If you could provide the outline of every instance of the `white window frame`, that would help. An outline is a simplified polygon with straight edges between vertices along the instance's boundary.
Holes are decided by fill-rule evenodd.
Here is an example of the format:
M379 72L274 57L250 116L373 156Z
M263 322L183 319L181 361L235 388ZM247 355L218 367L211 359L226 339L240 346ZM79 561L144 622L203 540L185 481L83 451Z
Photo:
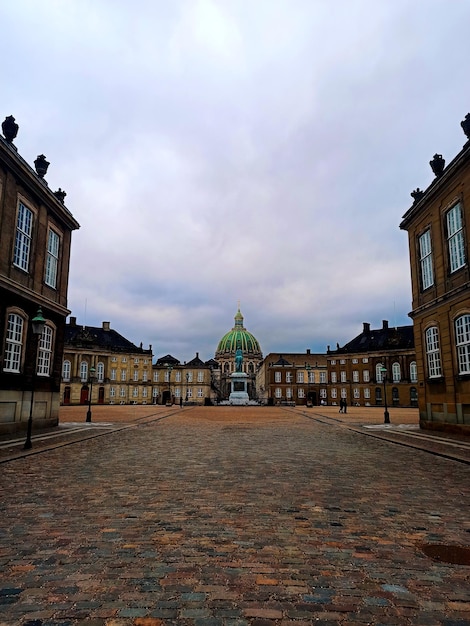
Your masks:
M470 314L465 314L455 318L455 330L458 367L458 373L461 375L470 374Z
M97 378L97 382L99 383L103 383L104 379L105 367L103 362L98 362L96 372Z
M138 369L134 369L133 374L133 381L136 382L139 380L139 373Z
M125 386L121 386L120 389L120 396L121 398L125 398L126 396L126 388Z
M327 372L325 371L321 371L320 374L320 384L326 384L327 382Z
M143 382L147 382L148 380L148 371L146 370L144 370L142 374L142 380Z
M337 381L337 373L335 372L331 372L331 383L336 383Z
M159 372L156 370L154 370L153 375L153 382L158 382L159 380Z
M110 379L113 381L115 381L117 376L117 372L116 368L112 368L111 371Z
M287 371L285 374L286 380L286 384L291 384L293 380L293 375L291 371ZM281 382L281 378L277 381L275 382Z
M346 371L342 370L340 373L340 381L344 383L345 382L347 382L346 375Z
M62 378L64 382L68 382L70 381L71 371L71 361L67 359L63 361L62 370Z
M57 284L58 265L59 261L60 237L51 227L48 232L48 236L45 269L45 283L52 288L56 288Z
M203 388L199 387L197 390L197 397L200 398L204 397L203 392Z
M81 361L80 366L80 379L82 383L84 383L88 381L88 362L84 361Z
M308 382L311 383L315 383L315 372L313 371L309 371Z
M27 207L22 201L19 201L18 206L14 252L13 260L13 264L26 272L29 272L29 265L31 249L34 214L32 210Z
M175 373L175 382L181 382L182 374L180 370L177 370Z
M366 370L363 370L363 382L367 383L370 382L370 372L367 368Z
M304 382L304 372L302 371L297 371L297 383L303 384Z
M437 378L442 376L439 335L439 330L437 326L432 326L425 330L425 342L428 372L429 378Z
M431 232L429 228L421 234L418 238L419 259L421 274L421 286L423 291L434 285L434 274L432 252L432 247Z
M275 371L275 383L281 383L281 372L279 371Z
M418 381L417 368L417 364L414 360L410 364L410 382L413 383L419 382Z
M127 379L127 370L125 369L121 369L121 374L120 378L121 382L125 382Z
M197 382L200 383L204 381L204 372L202 371L198 371L197 374Z
M282 389L278 387L275 390L275 397L279 399L282 398Z
M336 388L332 388L331 391L331 398L336 399L337 397L337 390Z
M399 363L395 361L392 365L392 381L395 383L399 383L401 380L401 368Z
M465 265L465 244L464 240L461 203L458 203L448 211L446 215L447 235L447 239L450 273L457 271Z
M8 372L19 373L21 369L23 353L23 348L25 321L23 317L17 313L8 313L8 319L5 343L5 350L3 371Z
M51 369L54 332L50 325L45 324L43 331L39 339L38 347L37 366L37 375L45 377L50 375Z
M287 389L286 387L286 398L289 399L292 397L292 388L288 387Z
M305 392L304 388L298 388L298 398L302 399L305 398Z
M112 386L110 388L110 398L115 398L116 393L115 388L116 387Z
M378 383L382 383L384 374L383 374L382 370L384 367L385 366L381 363L377 363L375 368L376 378L376 382Z
M360 399L360 389L356 387L353 390L353 396L355 400Z
M353 370L353 381L354 383L358 383L359 381L359 371L357 370Z
M133 398L137 398L138 396L138 392L139 390L137 386L135 386L134 385L132 394Z
M364 398L368 400L371 397L370 388L366 387L365 389L364 387Z

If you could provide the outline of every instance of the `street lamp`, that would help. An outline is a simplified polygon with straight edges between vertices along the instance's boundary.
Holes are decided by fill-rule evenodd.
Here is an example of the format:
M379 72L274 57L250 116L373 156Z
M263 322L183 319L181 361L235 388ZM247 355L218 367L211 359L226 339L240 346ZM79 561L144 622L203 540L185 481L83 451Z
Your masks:
M310 406L309 386L310 386L310 375L311 365L306 363L305 364L305 368L307 372L307 398L306 405L307 407Z
M172 405L171 388L171 374L173 367L172 365L168 364L166 364L168 375L168 395L167 406L171 406Z
M189 378L189 373L186 373L186 402L188 402Z
M24 449L32 449L32 443L31 437L32 433L32 421L35 386L35 380L37 368L37 356L39 341L44 329L46 321L43 316L41 307L39 307L35 316L31 321L33 335L35 340L34 353L34 366L32 375L31 392L31 398L30 409L27 427L27 437L24 445Z
M96 370L93 366L91 366L89 372L89 382L90 386L88 398L88 408L86 418L86 422L91 422L92 420L91 404L92 400L92 392L94 375Z
M383 366L380 371L381 371L383 384L384 396L384 423L389 425L390 421L390 420L387 402L386 387L387 373L387 369Z

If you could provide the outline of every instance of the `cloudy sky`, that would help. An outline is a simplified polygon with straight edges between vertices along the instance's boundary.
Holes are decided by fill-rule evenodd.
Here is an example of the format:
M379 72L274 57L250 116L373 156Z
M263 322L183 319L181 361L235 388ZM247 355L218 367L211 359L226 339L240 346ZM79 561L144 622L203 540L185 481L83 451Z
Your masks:
M13 115L20 127L15 144L30 165L43 152L51 163L46 179L52 189L66 189L66 204L82 227L73 236L68 305L79 324L100 325L105 320L134 343L152 344L156 357L170 353L184 362L198 351L204 360L213 357L219 339L232 327L239 300L247 329L259 339L263 352L324 351L327 345L345 344L362 330L364 320L379 328L384 318L392 325L410 324L411 296L407 233L399 230L401 217L411 204L410 192L417 187L426 188L434 179L428 162L437 151L449 162L466 141L459 123L470 110L470 82L468 78L470 2L462 0L115 0L5 0L0 6L2 69L0 76L2 116Z

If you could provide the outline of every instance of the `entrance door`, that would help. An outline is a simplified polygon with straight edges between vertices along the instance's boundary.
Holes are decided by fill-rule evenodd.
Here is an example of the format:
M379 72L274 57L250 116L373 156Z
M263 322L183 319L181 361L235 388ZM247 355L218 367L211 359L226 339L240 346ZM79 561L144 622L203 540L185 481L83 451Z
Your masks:
M104 404L104 401L105 391L104 387L99 387L98 400L98 404Z
M64 390L63 404L65 405L69 405L70 403L71 393L71 389L68 385Z
M88 388L87 386L83 386L81 389L80 398L80 404L87 404L88 400Z

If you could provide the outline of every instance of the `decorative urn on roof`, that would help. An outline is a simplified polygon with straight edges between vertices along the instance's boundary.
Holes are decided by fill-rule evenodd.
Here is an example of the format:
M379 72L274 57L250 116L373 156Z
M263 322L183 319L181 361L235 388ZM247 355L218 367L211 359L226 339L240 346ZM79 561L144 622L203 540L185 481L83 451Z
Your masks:
M45 155L41 154L43 155L38 155L38 156L34 162L35 167L37 174L40 178L43 178L47 172L48 167L50 163L47 161Z
M430 162L430 165L432 170L436 177L440 177L443 173L445 166L445 161L442 156L443 155L437 154L435 154L433 158Z
M16 137L18 132L19 127L15 120L14 116L7 116L2 124L2 131L4 136L8 143L12 143Z
M465 117L463 121L461 122L461 126L468 140L470 140L470 113L468 113Z

